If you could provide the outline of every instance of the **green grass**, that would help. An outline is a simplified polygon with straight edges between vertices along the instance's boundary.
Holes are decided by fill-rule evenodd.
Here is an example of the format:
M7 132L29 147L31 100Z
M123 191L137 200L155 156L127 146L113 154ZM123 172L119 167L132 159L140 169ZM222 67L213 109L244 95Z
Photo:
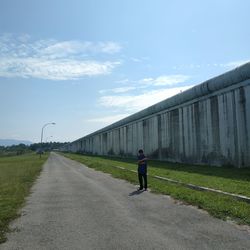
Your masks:
M48 157L48 154L42 156L41 160L38 155L34 154L27 154L23 155L10 157L0 157L0 244L6 240L5 234L8 230L8 223L18 216L18 209L23 205L25 197L29 194L29 191L34 181L39 174L42 168L43 164Z
M156 161L150 161L148 171L149 175L157 175L184 182L222 190L223 191L250 196L250 169L238 169L226 167L196 166L182 164L178 164ZM149 187L153 192L165 194L169 195L188 204L194 205L207 211L214 216L223 219L230 219L242 224L246 224L250 225L250 204L245 202L236 200L235 198L215 193L193 190L180 185L169 183L169 182L149 177ZM118 166L135 171L137 168L135 160L94 156L89 156L73 154L64 154L65 156L77 161L81 162L94 169L108 173L117 178L125 179L130 182L135 184L138 183L137 176L135 173L114 168L114 166Z

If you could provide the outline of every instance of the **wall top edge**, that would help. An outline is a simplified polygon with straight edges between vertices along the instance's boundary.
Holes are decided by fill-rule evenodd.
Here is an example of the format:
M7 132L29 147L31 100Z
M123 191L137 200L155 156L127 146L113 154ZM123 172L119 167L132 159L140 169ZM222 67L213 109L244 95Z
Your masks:
M155 113L157 113L169 108L182 104L186 102L203 96L208 95L219 90L236 84L246 80L250 79L250 62L247 63L227 72L213 78L212 78L185 91L162 101L142 110L123 119L105 127L92 133L74 141L74 143L84 138L90 137L94 135L108 131L124 125L133 121L141 119L144 117L149 116Z

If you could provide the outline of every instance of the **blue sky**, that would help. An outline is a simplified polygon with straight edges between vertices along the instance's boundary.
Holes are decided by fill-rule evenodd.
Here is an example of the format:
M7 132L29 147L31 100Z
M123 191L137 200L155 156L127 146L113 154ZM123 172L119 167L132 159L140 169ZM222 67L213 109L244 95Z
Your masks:
M39 142L42 125L48 122L56 122L56 126L48 126L45 130L44 140L63 141L72 141L160 101L187 89L201 82L238 66L250 60L250 40L249 17L250 1L246 0L175 1L161 0L59 0L45 0L41 1L25 0L1 0L0 6L0 139L23 139Z

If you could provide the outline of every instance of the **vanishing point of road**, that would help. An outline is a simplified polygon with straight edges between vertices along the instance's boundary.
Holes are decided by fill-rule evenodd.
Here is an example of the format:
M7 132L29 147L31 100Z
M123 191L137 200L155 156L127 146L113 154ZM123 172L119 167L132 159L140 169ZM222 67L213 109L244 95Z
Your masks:
M52 153L45 164L42 172L32 189L32 193L27 199L26 205L21 211L22 216L12 223L13 232L9 233L7 242L0 245L0 249L7 250L31 250L42 249L51 250L62 249L72 250L79 249L84 250L101 249L110 250L115 249L119 250L148 249L172 249L197 249L201 250L208 249L234 249L250 249L250 233L248 227L240 226L211 217L205 212L194 207L182 204L164 195L157 195L149 192L135 193L135 186L123 180L116 179L107 174L96 171L76 162L54 153Z

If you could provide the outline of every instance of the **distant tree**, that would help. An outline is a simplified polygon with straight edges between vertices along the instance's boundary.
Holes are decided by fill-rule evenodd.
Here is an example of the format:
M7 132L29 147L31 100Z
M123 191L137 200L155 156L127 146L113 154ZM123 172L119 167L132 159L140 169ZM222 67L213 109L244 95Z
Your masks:
M0 155L8 156L15 155L20 155L25 153L30 152L29 146L28 146L24 144L18 144L20 145L5 146L7 147L1 146L0 149Z
M46 151L51 151L55 149L58 149L64 145L68 144L68 142L60 143L62 142L49 142L45 143L36 143L32 144L29 146L30 150L35 151L41 150Z
M67 142L62 143L60 142L48 142L46 143L35 143L28 146L28 145L23 144L8 146L0 146L0 156L6 156L19 155L34 151L35 152L39 150L46 151L51 151L55 149L59 149L63 146L69 143Z

